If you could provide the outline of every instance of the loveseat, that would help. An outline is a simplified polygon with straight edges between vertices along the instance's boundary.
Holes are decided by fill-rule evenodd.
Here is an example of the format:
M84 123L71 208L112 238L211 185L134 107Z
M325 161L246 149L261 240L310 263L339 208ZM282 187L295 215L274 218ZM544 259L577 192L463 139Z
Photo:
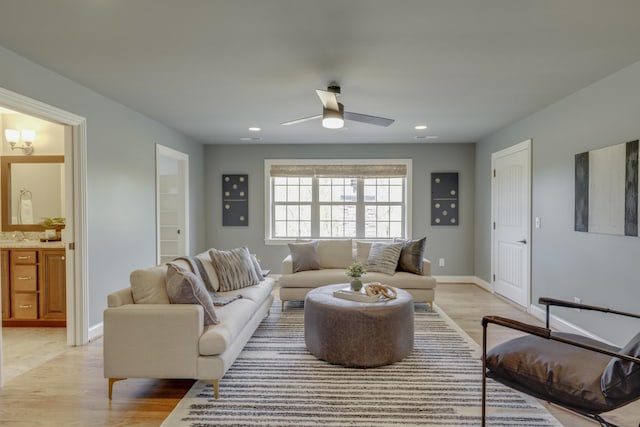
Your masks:
M406 290L411 294L415 302L427 303L430 307L435 297L436 279L431 276L431 262L423 257L425 240L423 239L392 243L368 242L353 241L349 239L329 240L321 240L289 244L291 253L282 261L282 274L278 282L280 288L279 293L284 311L286 301L303 301L308 292L316 287L332 284L347 283L352 279L345 274L345 270L355 261L362 263L369 270L362 278L363 284L377 282ZM381 268L369 257L373 246L380 251L375 251L379 254L392 247L395 251L386 261L392 265L390 269ZM394 260L397 245L402 245L402 249Z
M274 279L257 274L259 267L255 261L250 272L246 257L229 263L239 268L230 269L215 262L212 254L244 252L235 249L231 251L208 251L195 256L199 262L199 277L207 279L217 293L209 293L215 305L216 298L226 305L212 307L214 319L205 324L209 308L209 303L172 304L173 289L168 286L175 281L168 276L177 267L162 265L134 271L130 276L131 287L116 291L108 296L108 307L104 312L104 375L108 380L109 400L112 396L113 385L116 381L128 378L159 378L194 379L212 381L215 397L219 398L219 381L233 363L264 318L268 315L273 299ZM181 274L189 279L188 283L203 286L197 281L193 258L177 260L172 263L184 270ZM240 281L247 287L225 291L229 286L237 288ZM226 274L224 282L218 278L222 272ZM233 278L233 274L242 275L242 280Z

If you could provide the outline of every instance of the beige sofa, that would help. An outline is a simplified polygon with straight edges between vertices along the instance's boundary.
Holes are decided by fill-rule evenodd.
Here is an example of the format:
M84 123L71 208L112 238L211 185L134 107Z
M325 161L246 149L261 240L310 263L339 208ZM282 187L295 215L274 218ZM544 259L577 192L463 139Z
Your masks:
M345 274L345 270L352 262L357 261L366 264L372 242L358 242L347 239L343 240L319 240L317 249L320 269L293 272L293 263L292 256L288 255L282 262L282 274L278 281L279 287L279 294L284 311L286 301L303 301L307 293L316 287L332 284L347 283L352 279ZM396 271L391 275L378 272L367 272L362 278L363 284L377 282L406 290L413 296L415 302L421 302L431 305L435 297L436 279L431 276L431 264L429 260L422 258L422 274L417 274L404 271Z
M131 287L114 292L108 296L108 307L104 312L104 375L109 381L109 396L111 400L113 385L116 381L128 378L186 378L212 381L215 397L219 397L219 381L233 363L264 318L268 315L273 299L274 279L266 277L257 285L226 292L218 292L222 296L243 295L226 306L214 307L220 324L205 326L203 319L203 306L196 304L170 304L166 289L166 266L157 266L135 271L131 274ZM207 252L197 255L206 265L208 275L213 278L214 286L218 286L213 264L205 262L209 256Z

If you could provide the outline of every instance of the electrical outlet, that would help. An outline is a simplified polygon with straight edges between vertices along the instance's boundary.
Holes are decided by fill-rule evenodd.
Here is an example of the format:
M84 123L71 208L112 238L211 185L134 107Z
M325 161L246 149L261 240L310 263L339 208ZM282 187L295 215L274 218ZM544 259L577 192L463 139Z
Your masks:
M439 258L439 267L445 267L445 258Z

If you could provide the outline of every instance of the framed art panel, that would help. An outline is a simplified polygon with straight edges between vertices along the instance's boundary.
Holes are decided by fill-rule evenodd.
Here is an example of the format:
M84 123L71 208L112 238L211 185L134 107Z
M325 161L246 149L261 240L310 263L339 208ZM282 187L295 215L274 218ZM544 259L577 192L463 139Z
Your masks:
M226 174L222 176L222 195L223 217L223 226L248 226L249 222L248 213L248 174Z
M457 226L459 217L458 172L439 172L437 173L431 173L431 225L436 226Z

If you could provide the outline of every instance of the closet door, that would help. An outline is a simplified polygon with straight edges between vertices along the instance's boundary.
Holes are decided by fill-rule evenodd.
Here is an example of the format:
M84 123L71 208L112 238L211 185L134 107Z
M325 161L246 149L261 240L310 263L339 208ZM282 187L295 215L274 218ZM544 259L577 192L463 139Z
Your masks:
M156 216L157 232L157 263L162 264L179 256L188 255L189 251L188 196L188 155L161 145L156 145L156 188L157 212Z

